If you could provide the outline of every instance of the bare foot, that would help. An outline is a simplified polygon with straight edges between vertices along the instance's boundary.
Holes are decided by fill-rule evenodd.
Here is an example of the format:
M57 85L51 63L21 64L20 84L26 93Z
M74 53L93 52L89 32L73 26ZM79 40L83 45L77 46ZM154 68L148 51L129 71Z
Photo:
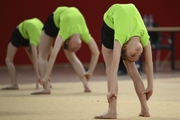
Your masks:
M92 91L89 89L86 89L83 91L87 93L90 92Z
M19 90L19 89L18 85L10 85L10 86L2 88L1 90Z
M50 90L42 89L41 90L31 93L31 95L35 95L46 94L51 94L51 91Z
M91 89L90 89L88 84L85 88L84 86L84 92L91 92Z
M108 112L102 115L95 116L94 119L117 119L117 114L116 113L112 113Z
M149 111L145 111L147 112L143 112L139 113L139 116L144 117L150 117L150 115Z
M43 89L40 90L30 94L34 95L45 94L51 94L50 86L50 82L47 82L43 85Z

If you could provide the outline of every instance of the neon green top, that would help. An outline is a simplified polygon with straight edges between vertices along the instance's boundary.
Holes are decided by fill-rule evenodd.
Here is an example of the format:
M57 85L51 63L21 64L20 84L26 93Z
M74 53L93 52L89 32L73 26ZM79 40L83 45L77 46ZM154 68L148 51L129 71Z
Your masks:
M60 28L58 35L60 35L63 39L64 42L66 40L74 34L80 34L81 39L86 43L89 43L91 38L91 36L88 29L84 18L80 11L77 8L73 7L68 7L64 6L62 7L58 7L54 12L54 22L56 26L56 27Z
M115 4L110 7L106 12L104 15L104 22L111 28L115 31L114 35L114 39L119 41L122 46L132 37L134 36L138 36L140 37L140 41L143 47L144 47L148 44L149 38L149 37L148 33L141 16L134 4L129 3L131 4Z
M24 38L29 40L30 41L29 43L34 45L37 46L38 46L40 40L41 30L42 32L43 23L37 18L31 18L33 19L29 19L25 20L18 25L18 28L20 32L23 37Z

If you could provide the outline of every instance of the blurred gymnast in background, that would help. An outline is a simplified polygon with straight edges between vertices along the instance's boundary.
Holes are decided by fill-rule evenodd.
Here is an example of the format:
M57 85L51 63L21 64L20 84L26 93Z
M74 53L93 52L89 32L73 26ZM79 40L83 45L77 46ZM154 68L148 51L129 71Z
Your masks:
M91 90L88 84L88 80L90 80L98 60L99 56L99 51L96 43L92 36L90 34L84 18L80 11L77 8L73 7L60 6L51 14L48 17L44 25L43 30L41 36L39 48L39 63L40 71L42 79L42 83L45 87L41 90L37 91L31 94L49 94L51 93L49 81L48 77L51 73L53 67L57 56L60 50L60 48L63 48L65 55L68 60L72 65L75 71L79 77L83 84L84 90L84 92L91 92ZM89 48L91 52L91 58L89 67L87 71L86 72L83 66L83 65L76 55L76 51L77 51L81 48L82 42L86 43ZM53 44L54 41L54 44L51 55L50 54L49 61L48 60L48 54L50 50L51 52L51 47Z
M13 62L14 57L17 51L20 46L24 47L25 50L29 58L33 65L35 72L37 81L36 84L36 88L38 88L38 84L39 84L41 79L40 76L38 64L38 53L37 51L41 33L43 25L43 23L37 18L33 18L31 19L27 19L21 22L14 30L11 37L8 45L7 52L5 60L10 76L11 80L11 85L1 89L6 90L17 90L19 89L17 81L16 71L15 66ZM22 58L24 57L23 55Z

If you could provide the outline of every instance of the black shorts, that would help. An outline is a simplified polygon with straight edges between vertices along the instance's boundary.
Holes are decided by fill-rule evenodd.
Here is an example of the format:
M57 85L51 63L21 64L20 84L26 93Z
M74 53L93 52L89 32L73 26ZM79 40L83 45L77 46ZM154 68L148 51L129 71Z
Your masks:
M47 19L45 23L43 28L42 28L48 36L55 38L57 35L59 31L59 28L57 28L54 22L53 17L54 14L50 14Z
M20 46L28 47L30 45L29 40L30 39L24 39L20 32L19 31L18 27L17 29L16 27L12 33L11 37L9 41L10 43L11 41L12 45L18 48Z
M101 29L101 39L100 46L102 46L102 43L106 48L113 49L114 43L114 30L107 26L105 22L103 20L103 23Z

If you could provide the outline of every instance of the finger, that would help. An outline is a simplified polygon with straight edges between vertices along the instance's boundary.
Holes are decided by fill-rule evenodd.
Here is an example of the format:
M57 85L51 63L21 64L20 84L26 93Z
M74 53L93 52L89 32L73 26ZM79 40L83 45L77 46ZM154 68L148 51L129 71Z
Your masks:
M87 81L89 78L89 76L87 74L86 77Z
M110 99L108 97L107 99L108 103L110 103Z
M42 84L44 87L45 81L42 80L41 82L41 86Z
M141 95L146 94L146 91L142 91L144 92L141 92Z
M108 103L112 102L111 101L111 97L110 99L109 93L105 96L107 96Z
M148 99L152 96L149 94L146 95L147 100L150 100Z
M89 78L90 79L89 75L85 75L85 76L88 82Z
M117 96L114 94L110 92L107 94L108 103L109 102L111 102L113 98L117 99Z
M112 99L107 96L108 103L109 103L113 100Z
M117 99L117 96L110 96L112 97L108 98L108 102L110 103L114 100L112 99Z
M142 94L147 94L148 92L149 91L145 90L140 94L144 95Z
M150 99L149 98L147 94L146 95L146 100Z
M87 80L90 80L90 76L87 76Z

